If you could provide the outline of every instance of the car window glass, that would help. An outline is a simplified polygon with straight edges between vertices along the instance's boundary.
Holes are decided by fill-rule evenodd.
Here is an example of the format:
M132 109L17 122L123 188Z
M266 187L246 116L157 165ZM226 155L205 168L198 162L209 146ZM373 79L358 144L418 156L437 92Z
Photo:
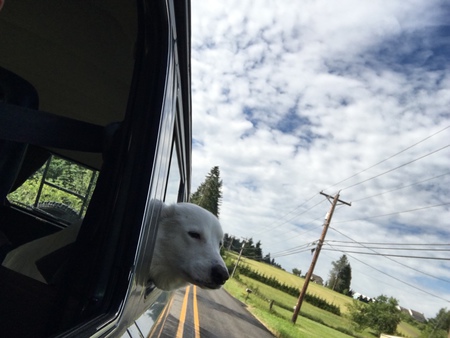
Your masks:
M48 214L57 220L64 220L70 223L79 218L83 218L92 195L98 175L98 171L93 170L68 160L55 156L51 156L43 166L26 180L21 186L8 195L8 200L14 204L39 213Z
M165 203L170 204L178 202L178 199L180 183L181 178L179 169L178 154L176 147L174 143L173 147L170 165L168 180L166 193L165 198Z

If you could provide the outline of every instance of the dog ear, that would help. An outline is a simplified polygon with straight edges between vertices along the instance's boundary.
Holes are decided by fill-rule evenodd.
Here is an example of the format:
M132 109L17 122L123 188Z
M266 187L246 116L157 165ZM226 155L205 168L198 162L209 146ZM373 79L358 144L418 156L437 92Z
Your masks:
M170 205L162 204L162 206L160 216L160 220L163 220L169 218L173 216L175 212L175 204Z

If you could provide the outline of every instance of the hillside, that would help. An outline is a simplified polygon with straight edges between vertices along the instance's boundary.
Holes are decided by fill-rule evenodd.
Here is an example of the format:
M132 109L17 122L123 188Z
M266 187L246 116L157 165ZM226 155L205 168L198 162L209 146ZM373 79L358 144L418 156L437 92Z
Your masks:
M279 280L280 282L288 285L297 286L299 290L302 288L305 280L288 272L270 265L245 258L241 258L241 264L247 264L250 268L268 276L272 276ZM352 298L333 291L323 286L311 282L308 287L308 293L315 295L328 301L340 307L343 313L347 312L346 305L352 301Z
M239 274L238 271L236 280L229 281L225 285L225 289L238 299L246 301L251 305L250 310L270 327L271 318L268 303L272 299L275 303L272 314L284 318L283 324L271 324L278 326L274 331L279 332L283 330L285 326L292 326L290 320L295 305L297 301L297 298L248 277ZM313 306L307 302L303 303L300 315L297 324L305 325L305 321L312 319L314 323L312 330L325 330L319 326L324 326L330 331L330 327L335 329L333 336L342 336L373 337L372 333L368 330L361 332L354 332L351 321L347 318L346 313L348 312L347 305L351 303L354 299L331 290L323 286L310 282L307 293L321 298L325 300L329 303L339 307L341 311L341 317ZM305 279L268 264L241 257L240 266L246 265L253 270L269 277L273 277L282 283L302 289ZM402 322L397 329L398 333L406 337L414 338L419 337L420 333L417 329L406 323ZM237 261L237 255L233 252L227 252L227 260ZM256 291L257 295L251 294L247 300L245 290L247 287ZM285 333L280 335L283 337L292 337L296 336Z

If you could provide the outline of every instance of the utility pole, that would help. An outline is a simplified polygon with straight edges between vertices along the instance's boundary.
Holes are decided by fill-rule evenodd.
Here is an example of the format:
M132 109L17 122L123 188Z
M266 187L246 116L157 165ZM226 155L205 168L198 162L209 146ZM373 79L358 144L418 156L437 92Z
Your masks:
M331 206L330 210L327 214L325 220L324 227L321 236L319 240L309 269L305 277L305 281L298 299L291 321L295 324L301 307L312 275L317 261L323 244L336 206L339 202L351 206L351 203L345 202L339 199L339 192L333 197L322 192L319 193L323 195L331 202Z
M243 250L247 241L247 239L244 239L241 249L239 254L238 259L236 263L230 278L233 278L234 275L237 267L241 258Z
M228 251L230 251L234 240L236 238L233 236L230 237L230 242L228 247Z
M333 292L335 289L335 285L336 287L337 282L339 279L339 275L341 272L341 271L340 269L336 275L334 283L332 288Z

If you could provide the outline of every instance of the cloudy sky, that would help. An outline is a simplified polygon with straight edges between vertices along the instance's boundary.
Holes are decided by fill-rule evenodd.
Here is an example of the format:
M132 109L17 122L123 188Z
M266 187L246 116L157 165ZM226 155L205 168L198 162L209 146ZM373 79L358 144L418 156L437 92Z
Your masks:
M397 298L402 306L414 309L432 318L442 306L450 309L450 113L450 7L442 1L269 1L192 1L192 84L193 106L193 192L213 166L219 165L223 182L223 197L220 219L226 233L262 241L263 254L270 253L288 272L297 267L306 273L311 261L310 243L318 239L330 204L320 191L334 196L340 189L341 199L353 205L337 207L315 273L327 280L331 265L346 250L352 269L352 289L369 296L387 295Z

